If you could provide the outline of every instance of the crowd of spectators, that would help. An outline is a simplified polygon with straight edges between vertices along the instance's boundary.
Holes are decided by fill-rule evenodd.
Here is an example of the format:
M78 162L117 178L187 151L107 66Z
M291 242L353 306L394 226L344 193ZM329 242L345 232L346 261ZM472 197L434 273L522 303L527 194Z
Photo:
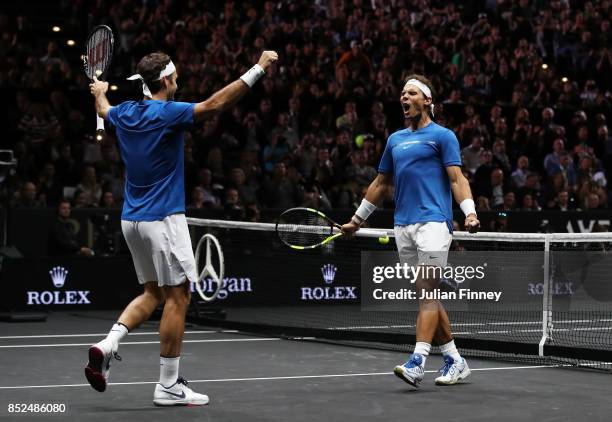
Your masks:
M140 97L138 84L125 81L143 55L157 50L170 54L180 73L177 101L201 101L245 72L266 48L279 52L279 62L233 110L195 126L185 137L186 196L188 207L226 210L237 218L257 218L260 209L305 205L323 209L356 207L375 172L389 134L405 126L398 99L407 74L424 73L435 84L435 121L454 130L460 142L465 173L469 178L479 210L601 209L611 207L607 179L612 173L612 138L610 134L612 55L610 49L612 6L611 1L525 0L495 0L456 2L415 0L341 0L291 1L112 0L93 2L64 2L58 13L65 27L87 33L85 23L108 24L115 33L115 56L108 79L119 88L109 94L112 103ZM26 16L0 16L0 88L6 96L8 136L3 145L14 151L19 167L6 186L14 207L57 206L62 198L69 198L73 207L119 207L123 196L124 171L112 130L100 144L93 137L93 104L75 47L69 47L60 35L30 36L33 23ZM393 206L390 191L386 206Z

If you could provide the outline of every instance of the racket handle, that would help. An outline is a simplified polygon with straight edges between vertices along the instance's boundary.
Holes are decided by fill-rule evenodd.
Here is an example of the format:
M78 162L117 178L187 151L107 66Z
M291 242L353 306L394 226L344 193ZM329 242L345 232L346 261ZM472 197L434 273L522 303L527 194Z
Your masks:
M372 238L378 238L388 236L394 236L394 231L391 229L385 230L387 229L383 229L361 228L353 234L357 237ZM335 228L334 233L339 232L339 229Z
M97 126L96 131L99 132L104 132L105 128L104 127L104 119L98 115L96 113Z

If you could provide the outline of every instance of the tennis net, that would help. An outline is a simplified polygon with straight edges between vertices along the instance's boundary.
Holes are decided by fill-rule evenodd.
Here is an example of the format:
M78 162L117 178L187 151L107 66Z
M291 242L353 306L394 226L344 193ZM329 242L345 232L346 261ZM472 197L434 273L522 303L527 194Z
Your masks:
M612 233L565 234L489 233L454 232L452 249L449 261L485 259L493 272L498 274L493 284L507 299L498 302L454 303L446 304L455 340L464 355L534 363L554 363L612 370ZM212 306L221 307L224 312L199 315L194 322L254 332L308 340L341 342L362 346L410 352L415 342L417 309L413 306L378 307L366 306L364 298L370 294L363 282L363 263L367 253L396 255L393 230L374 229L365 238L341 239L311 251L293 251L277 239L273 224L188 218L193 238L196 242L204 233L211 233L219 239L225 256L226 267L223 291ZM384 245L371 237L376 232L389 236L391 241ZM211 280L202 280L204 289L213 289Z

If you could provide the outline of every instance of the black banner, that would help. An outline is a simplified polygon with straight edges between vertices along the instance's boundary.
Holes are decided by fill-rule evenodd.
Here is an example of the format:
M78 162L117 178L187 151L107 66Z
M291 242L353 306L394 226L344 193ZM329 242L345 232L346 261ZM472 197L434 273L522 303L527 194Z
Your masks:
M121 308L142 292L142 288L138 285L134 268L130 257L126 256L87 258L75 257L4 259L2 263L1 279L3 291L0 302L0 308L4 310L100 309Z
M0 301L0 309L5 310L111 309L120 309L126 305L144 289L138 283L130 255L113 257L75 258L42 258L4 259L1 275L1 281L4 288ZM225 254L226 264L223 286L213 306L270 305L291 305L311 303L359 302L359 267L346 263L346 256L337 258L321 256L317 259L307 258L295 251L281 252L269 259L258 254L249 256L227 250ZM206 278L201 285L210 294L216 287L216 282ZM199 298L195 286L190 285L194 300Z
M213 307L268 305L362 304L361 271L361 254L365 251L387 251L395 259L396 255L394 242L381 244L375 239L336 240L322 248L309 251L294 251L277 240L274 233L219 229L213 233L220 241L225 257L225 271L222 289ZM1 310L104 309L119 309L143 291L138 283L130 254L117 256L14 258L3 258L0 274L3 291L0 300ZM612 296L609 279L609 259L604 260L607 245L600 244L590 252L564 248L555 252L551 259L551 273L554 282L552 294L556 296L572 296L581 288L589 293L589 297L608 302ZM543 293L543 257L537 248L529 249L517 244L505 250L486 252L494 257L520 252L536 260L535 267L519 277L519 272L506 266L520 261L510 258L496 259L494 268L509 275L508 282L513 283L513 291L530 300L535 297L538 302ZM212 279L204 279L201 285L210 294L217 285ZM197 241L202 234L195 229L191 236ZM192 284L191 290L195 299L199 296ZM504 285L504 291L508 292L509 287Z

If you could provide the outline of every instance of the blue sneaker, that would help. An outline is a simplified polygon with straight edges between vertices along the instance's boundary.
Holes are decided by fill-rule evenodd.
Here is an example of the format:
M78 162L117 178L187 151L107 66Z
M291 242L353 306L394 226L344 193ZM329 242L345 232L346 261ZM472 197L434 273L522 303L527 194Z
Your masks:
M471 372L464 357L458 360L454 360L451 356L444 356L444 360L445 364L441 367L440 371L441 375L435 379L435 384L440 385L451 385L455 384L469 376Z
M412 354L409 359L405 364L396 366L394 369L394 374L403 380L407 383L417 388L418 388L419 384L423 379L425 373L423 363L423 358L421 354Z

